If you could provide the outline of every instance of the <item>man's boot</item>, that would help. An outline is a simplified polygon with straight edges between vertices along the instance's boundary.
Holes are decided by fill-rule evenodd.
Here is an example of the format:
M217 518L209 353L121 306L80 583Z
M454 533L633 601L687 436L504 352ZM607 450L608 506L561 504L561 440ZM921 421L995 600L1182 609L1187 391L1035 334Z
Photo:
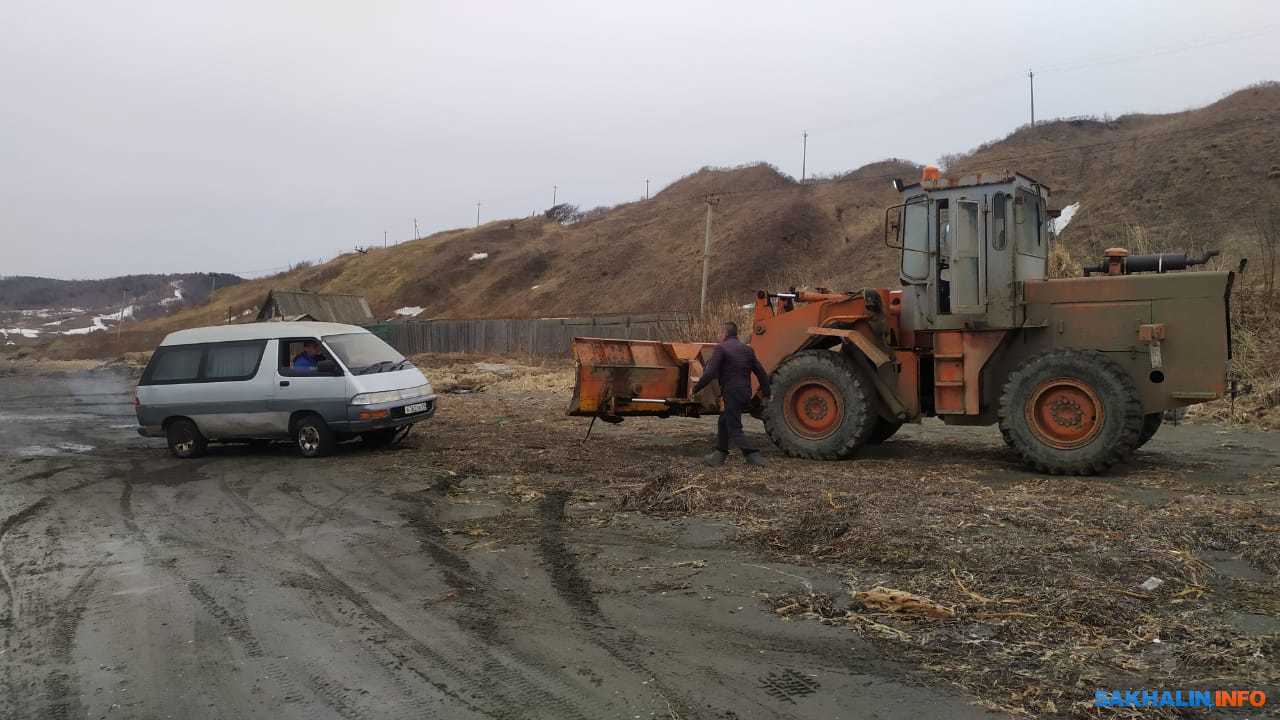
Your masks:
M728 453L720 450L716 450L704 457L704 463L709 466L716 467L723 465L727 458Z
M762 467L766 464L759 451L753 451L744 454L744 460L749 465L757 467Z

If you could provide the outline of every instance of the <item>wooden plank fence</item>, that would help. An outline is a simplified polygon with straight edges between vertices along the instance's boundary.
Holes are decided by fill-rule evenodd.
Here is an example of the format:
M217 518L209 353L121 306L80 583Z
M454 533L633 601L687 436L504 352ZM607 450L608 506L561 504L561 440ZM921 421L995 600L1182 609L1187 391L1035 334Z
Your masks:
M655 340L671 339L671 334L687 317L674 314L622 315L572 318L437 320L411 321L383 323L369 328L406 356L426 352L481 354L525 354L562 357L568 357L570 341L573 337L598 337Z

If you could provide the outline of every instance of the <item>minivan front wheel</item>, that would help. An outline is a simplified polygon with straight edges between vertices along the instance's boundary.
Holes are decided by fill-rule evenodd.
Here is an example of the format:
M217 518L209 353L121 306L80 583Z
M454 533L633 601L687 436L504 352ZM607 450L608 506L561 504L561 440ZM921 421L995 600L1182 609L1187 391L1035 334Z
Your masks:
M168 423L166 430L167 444L172 454L176 457L183 459L189 459L203 456L207 449L207 440L200 432L194 422L186 418L178 418Z
M294 434L296 443L302 456L310 458L326 456L332 453L336 444L336 440L333 433L319 416L312 415L301 418L296 424Z

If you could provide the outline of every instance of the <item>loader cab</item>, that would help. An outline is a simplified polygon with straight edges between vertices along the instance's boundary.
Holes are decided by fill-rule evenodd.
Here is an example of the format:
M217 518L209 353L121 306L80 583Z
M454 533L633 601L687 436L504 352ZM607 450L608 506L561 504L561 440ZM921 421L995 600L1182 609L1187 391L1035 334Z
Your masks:
M903 203L890 209L885 233L890 244L901 251L900 279L904 289L902 320L906 329L923 331L1014 328L1022 325L1026 316L1018 296L1022 281L1047 278L1049 242L1047 203L1049 188L1026 176L978 174L957 178L942 178L935 168L926 168L923 180L908 187L894 182L903 195Z

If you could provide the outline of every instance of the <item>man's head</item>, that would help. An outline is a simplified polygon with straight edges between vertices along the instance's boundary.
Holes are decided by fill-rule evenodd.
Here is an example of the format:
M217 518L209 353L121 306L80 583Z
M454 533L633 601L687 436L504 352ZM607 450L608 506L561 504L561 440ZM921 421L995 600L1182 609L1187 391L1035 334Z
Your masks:
M736 323L732 321L726 321L723 325L722 341L732 338L736 338L738 335L738 328Z
M315 357L320 355L320 347L318 342L314 340L305 340L302 345L302 349L304 354L310 357Z

